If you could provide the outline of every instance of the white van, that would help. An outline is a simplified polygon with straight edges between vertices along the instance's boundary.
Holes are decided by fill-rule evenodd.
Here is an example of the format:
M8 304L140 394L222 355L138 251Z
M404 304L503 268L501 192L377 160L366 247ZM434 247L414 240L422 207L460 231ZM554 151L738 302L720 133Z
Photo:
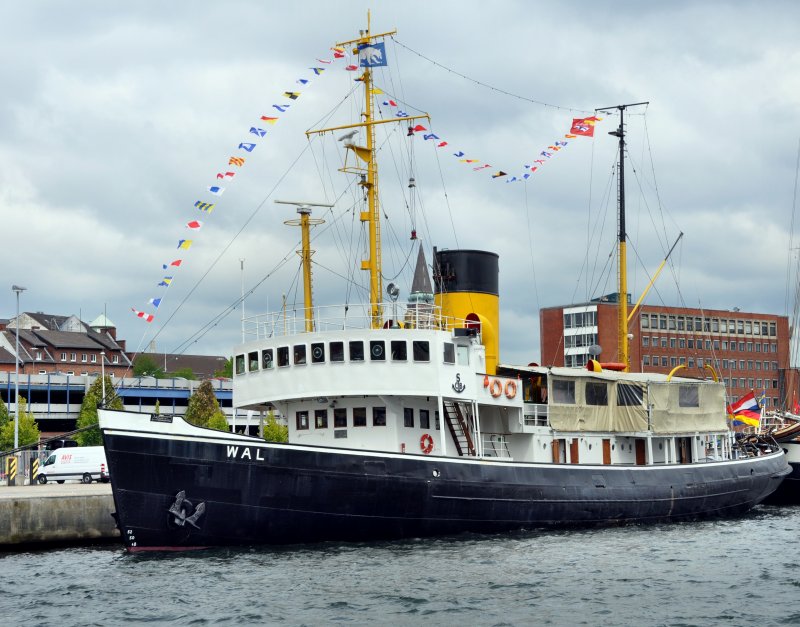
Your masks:
M78 480L86 484L96 481L108 482L109 478L104 448L100 446L93 447L74 447L57 449L52 452L40 467L38 478L39 484L45 484L49 481L56 481L63 484L65 480Z

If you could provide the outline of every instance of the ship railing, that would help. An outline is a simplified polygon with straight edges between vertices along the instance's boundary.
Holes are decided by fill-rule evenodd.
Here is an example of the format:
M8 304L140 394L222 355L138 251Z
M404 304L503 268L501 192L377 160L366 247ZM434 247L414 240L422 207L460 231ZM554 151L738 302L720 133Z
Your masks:
M501 433L494 433L482 432L482 451L484 457L509 458L510 460L511 456L507 443L507 434Z
M466 327L472 324L465 320L443 315L440 307L426 303L395 304L390 305L382 304L382 317L377 319L373 316L369 305L336 305L311 308L311 316L307 320L306 313L307 309L303 307L293 307L248 317L242 321L243 333L246 341L291 336L310 331L315 332L367 329L374 328L451 330L455 328Z
M524 424L526 426L549 426L548 404L541 404L525 403L523 408Z

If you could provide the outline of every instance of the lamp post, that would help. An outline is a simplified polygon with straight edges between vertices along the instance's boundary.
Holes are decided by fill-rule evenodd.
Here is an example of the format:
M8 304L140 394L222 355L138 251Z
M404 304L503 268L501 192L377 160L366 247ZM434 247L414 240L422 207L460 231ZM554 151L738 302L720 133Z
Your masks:
M14 448L19 448L19 303L20 293L27 289L16 285L12 285L12 289L16 294L16 319L15 324L16 330L15 367L15 413L14 436Z

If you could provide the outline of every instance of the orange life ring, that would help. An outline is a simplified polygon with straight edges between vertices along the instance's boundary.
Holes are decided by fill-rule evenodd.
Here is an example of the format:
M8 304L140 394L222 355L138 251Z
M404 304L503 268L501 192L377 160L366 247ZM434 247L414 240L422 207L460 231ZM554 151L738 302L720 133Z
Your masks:
M505 386L505 394L508 399L512 399L516 396L517 390L517 383L513 380L508 380Z
M503 390L503 385L501 381L497 379L493 379L489 387L489 391L492 397L497 398L502 394Z
M434 443L432 436L426 433L421 436L420 441L420 448L425 455L430 454L433 449Z

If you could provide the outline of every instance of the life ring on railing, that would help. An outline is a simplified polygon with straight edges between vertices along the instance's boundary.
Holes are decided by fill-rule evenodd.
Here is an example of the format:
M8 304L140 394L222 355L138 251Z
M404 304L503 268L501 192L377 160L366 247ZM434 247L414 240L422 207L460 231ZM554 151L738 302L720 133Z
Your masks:
M432 436L426 433L421 436L420 441L420 446L421 450L425 455L430 454L433 449L434 443Z
M489 387L489 392L493 398L499 398L503 391L503 385L501 381L497 379L493 379Z
M517 384L515 380L510 380L506 382L505 389L505 394L508 399L512 399L516 396L517 390Z

